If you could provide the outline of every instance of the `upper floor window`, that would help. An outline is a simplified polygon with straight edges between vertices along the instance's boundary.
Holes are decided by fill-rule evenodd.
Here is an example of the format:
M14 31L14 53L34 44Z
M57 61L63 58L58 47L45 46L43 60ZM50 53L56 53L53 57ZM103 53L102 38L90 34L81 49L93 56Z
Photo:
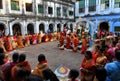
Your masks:
M44 9L43 5L40 5L39 3L38 8L38 13L44 13Z
M85 12L85 0L79 0L79 13Z
M53 14L53 8L52 7L48 7L48 14Z
M109 8L109 0L101 0L101 10L104 10Z
M96 11L96 0L89 0L89 11Z
M11 0L11 10L20 10L19 5L19 1L17 1Z
M63 7L63 16L67 17L67 8L65 7Z
M2 1L4 0L0 0L0 9L4 8L3 7Z
M26 3L26 11L31 12L33 11L32 7L32 3Z
M120 0L115 0L114 7L115 8L120 8Z
M57 16L61 16L61 8L59 7L57 7Z
M69 15L72 16L74 15L73 11L69 11Z

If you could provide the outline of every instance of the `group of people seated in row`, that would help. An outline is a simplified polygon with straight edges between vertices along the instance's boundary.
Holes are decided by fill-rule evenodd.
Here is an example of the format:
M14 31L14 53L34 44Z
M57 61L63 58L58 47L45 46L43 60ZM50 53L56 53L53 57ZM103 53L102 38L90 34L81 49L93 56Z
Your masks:
M22 35L16 35L12 36L8 35L9 36L3 35L5 36L0 37L0 47L3 48L5 53L13 50L17 48L25 48L23 47L33 45L40 44L42 42L46 42L50 41L57 40L57 32L53 32L55 33L48 33L50 34L45 33L33 34L28 34L24 36Z

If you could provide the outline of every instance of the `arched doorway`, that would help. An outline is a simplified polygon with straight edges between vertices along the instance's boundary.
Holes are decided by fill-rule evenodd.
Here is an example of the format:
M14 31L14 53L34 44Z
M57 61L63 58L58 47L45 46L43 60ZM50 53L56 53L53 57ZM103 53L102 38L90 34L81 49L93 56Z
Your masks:
M57 24L57 32L60 32L61 30L61 24Z
M39 25L39 33L40 31L45 32L45 27L43 23Z
M4 35L5 33L5 25L1 23L0 24L0 37Z
M54 27L53 24L50 24L49 27L51 33L55 32L54 31Z
M17 24L14 24L12 28L13 32L13 35L18 35L22 34L21 31L21 26L18 22Z
M109 26L108 22L101 22L99 26L99 29L105 31L109 31Z
M34 34L34 28L33 24L29 23L31 24L28 24L27 29L27 33L30 34Z
M70 24L70 29L72 33L73 31L73 24Z

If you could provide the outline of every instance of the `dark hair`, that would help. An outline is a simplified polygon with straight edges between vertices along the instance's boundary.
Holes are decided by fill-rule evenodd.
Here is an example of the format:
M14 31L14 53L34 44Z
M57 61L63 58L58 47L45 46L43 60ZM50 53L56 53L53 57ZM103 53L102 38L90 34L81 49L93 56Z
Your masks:
M3 47L2 49L0 46L0 53L4 53Z
M52 70L50 69L47 69L43 70L43 75L45 79L46 80L55 81L59 81L59 80Z
M3 53L0 53L0 65L4 64L4 59L5 57Z
M96 69L96 77L98 80L99 81L105 81L107 76L107 72L104 67L98 66Z
M40 62L46 60L45 55L44 54L40 54L38 57L38 61Z
M86 55L87 55L91 58L92 58L92 54L91 51L86 51Z
M73 80L71 81L75 81L75 79L79 76L79 72L75 69L71 69L69 73L69 77Z
M43 81L43 80L40 76L34 75L31 74L27 79L26 81Z
M17 61L19 57L19 53L15 52L14 54L13 52L12 58L13 62L17 62Z
M20 54L19 57L19 62L21 62L25 61L26 57L26 55L24 54Z
M29 76L27 70L25 68L21 68L16 71L16 75L17 81L22 81L26 79L26 77L28 77Z
M95 46L99 51L100 47L99 45L98 45L96 46Z
M115 58L118 60L120 60L120 50L118 50L115 54Z

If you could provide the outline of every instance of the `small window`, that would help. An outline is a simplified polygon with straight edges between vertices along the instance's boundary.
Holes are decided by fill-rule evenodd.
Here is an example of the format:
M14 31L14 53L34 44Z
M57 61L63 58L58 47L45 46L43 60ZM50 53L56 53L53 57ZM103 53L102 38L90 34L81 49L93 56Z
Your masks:
M120 32L120 26L115 26L115 30L114 28L115 32Z
M53 14L53 8L52 7L48 7L48 14Z
M19 1L15 1L11 0L11 10L19 10Z
M85 12L85 0L79 0L79 13L81 13Z
M69 15L72 16L73 16L73 11L69 11Z
M43 5L38 5L38 13L44 13L44 9Z
M3 9L3 6L2 1L4 0L0 0L0 9Z
M67 17L67 8L65 7L63 7L63 16Z
M26 11L31 12L32 12L32 3L26 3Z
M61 11L60 13L61 9L60 7L57 7L57 16L61 16Z

